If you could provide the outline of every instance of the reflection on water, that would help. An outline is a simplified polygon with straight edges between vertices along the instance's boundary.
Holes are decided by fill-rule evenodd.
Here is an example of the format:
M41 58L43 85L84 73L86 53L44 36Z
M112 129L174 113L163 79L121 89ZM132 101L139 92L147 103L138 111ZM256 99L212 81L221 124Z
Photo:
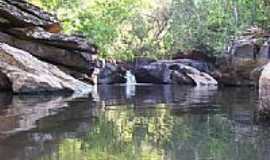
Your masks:
M232 88L220 90L208 88L195 88L164 85L166 86L136 86L135 95L131 97L127 95L125 86L99 86L98 91L98 98L96 102L90 98L58 97L48 96L36 97L30 96L22 97L0 94L0 160L127 160L234 160L245 160L249 159L268 160L270 156L270 128L266 126L260 126L253 124L253 113L255 109L257 93L251 89L236 89Z

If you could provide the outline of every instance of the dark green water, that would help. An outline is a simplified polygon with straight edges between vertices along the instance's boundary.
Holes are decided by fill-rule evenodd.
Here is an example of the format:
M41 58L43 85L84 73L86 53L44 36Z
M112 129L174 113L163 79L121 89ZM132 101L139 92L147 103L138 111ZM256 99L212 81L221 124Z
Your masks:
M94 97L94 101L90 98L83 98L47 96L11 96L7 94L0 94L0 160L7 160L266 160L270 159L270 128L266 125L256 125L253 121L254 110L257 104L257 93L254 89L242 88L227 88L223 89L199 88L172 86L139 86L128 92L125 86L104 86L98 88L98 93Z

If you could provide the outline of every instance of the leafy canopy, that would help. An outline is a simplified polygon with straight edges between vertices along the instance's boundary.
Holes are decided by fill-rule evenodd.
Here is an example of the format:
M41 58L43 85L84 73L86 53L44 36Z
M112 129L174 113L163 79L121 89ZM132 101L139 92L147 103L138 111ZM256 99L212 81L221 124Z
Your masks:
M134 0L44 0L32 0L32 2L43 7L48 10L56 13L61 20L63 25L64 32L71 34L78 33L85 35L87 38L92 39L98 44L101 50L101 56L119 59L131 59L137 56L144 56L158 58L168 58L176 52L197 49L203 51L208 54L222 54L227 43L235 36L246 28L252 25L256 25L268 30L270 23L270 4L268 0Z

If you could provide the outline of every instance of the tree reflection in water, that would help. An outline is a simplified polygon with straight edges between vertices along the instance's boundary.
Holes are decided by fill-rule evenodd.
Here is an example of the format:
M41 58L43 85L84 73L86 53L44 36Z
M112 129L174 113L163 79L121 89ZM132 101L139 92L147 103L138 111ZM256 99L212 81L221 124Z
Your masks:
M136 95L131 98L125 96L125 87L111 86L113 88L99 88L99 97L100 101L94 102L88 99L75 99L68 102L69 107L59 112L58 114L43 118L37 121L37 128L26 132L20 133L1 141L0 146L0 154L6 160L19 158L23 160L29 159L40 160L119 160L176 160L180 159L187 160L239 160L254 159L263 160L268 159L270 146L270 129L266 126L253 125L253 111L256 104L256 93L248 89L226 89L222 91L215 90L169 86L140 86L136 88Z

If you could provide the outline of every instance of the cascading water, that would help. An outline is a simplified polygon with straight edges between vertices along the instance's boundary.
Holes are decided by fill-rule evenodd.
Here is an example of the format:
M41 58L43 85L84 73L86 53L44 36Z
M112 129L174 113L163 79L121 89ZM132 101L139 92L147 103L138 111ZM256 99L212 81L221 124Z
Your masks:
M126 71L126 76L125 76L127 81L126 82L126 94L128 98L133 97L131 96L135 96L136 84L136 80L135 76L130 72L132 71Z
M126 80L127 78L126 84L129 85L135 85L136 84L136 80L135 76L130 72L132 71L126 71Z

